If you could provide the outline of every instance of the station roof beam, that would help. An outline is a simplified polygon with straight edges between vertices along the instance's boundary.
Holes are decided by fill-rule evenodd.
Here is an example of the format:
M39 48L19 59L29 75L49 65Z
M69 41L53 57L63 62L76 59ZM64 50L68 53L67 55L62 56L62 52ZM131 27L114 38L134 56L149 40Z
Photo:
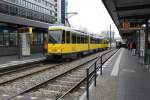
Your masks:
M118 28L120 32L121 37L123 35L121 34L127 33L131 33L135 30L141 28L141 26L145 23L147 19L150 19L150 0L102 0L105 6L113 20Z

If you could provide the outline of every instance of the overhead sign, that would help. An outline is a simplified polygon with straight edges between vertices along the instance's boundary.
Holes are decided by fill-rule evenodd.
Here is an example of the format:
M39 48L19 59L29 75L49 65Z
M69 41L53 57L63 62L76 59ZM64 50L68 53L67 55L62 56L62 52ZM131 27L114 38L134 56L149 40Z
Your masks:
M135 28L141 28L141 25L138 23L131 23L127 20L126 20L122 22L122 28L126 29Z

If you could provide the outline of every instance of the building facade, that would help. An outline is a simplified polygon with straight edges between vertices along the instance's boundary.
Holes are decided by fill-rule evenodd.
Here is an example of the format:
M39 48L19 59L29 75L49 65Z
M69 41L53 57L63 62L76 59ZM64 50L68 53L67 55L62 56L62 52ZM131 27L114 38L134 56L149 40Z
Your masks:
M11 15L16 16L22 17L30 19L44 22L49 23L53 23L55 22L55 18L57 18L57 14L56 16L57 11L55 9L55 4L54 0L1 0L0 12Z
M110 44L110 47L115 47L115 43L116 45L115 41L115 37L114 36L115 32L111 31L112 32L108 31L102 31L101 34L104 38L109 40Z
M65 25L66 19L66 15L67 11L66 10L67 4L66 0L61 0L61 23Z
M57 12L57 16L58 14L57 19L57 24L59 24L66 25L66 21L67 7L68 3L67 0L55 0L56 5L55 9Z
M33 31L32 32L32 38L33 42L31 44L31 52L34 53L42 52L42 45L44 38L48 32L48 27L52 25L53 24L57 23L59 17L57 16L60 16L58 12L60 8L61 7L57 7L61 5L59 2L62 0L52 0L0 0L0 56L11 55L17 55L18 53L18 29L24 27L32 27Z
M112 32L108 31L102 31L101 34L104 38L108 39L112 38L110 39L114 40L114 36L115 32L111 31Z

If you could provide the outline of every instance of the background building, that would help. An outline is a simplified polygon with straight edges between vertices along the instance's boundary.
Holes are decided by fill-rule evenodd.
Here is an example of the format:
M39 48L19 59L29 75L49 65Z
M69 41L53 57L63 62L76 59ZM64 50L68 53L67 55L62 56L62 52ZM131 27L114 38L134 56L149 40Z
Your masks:
M102 31L101 34L104 38L109 39L110 39L110 36L112 40L114 40L114 36L115 32L111 31L111 33L110 35L110 31Z
M34 53L38 52L42 52L42 45L44 38L48 32L48 27L53 24L57 23L59 22L57 22L60 15L60 11L63 6L61 8L61 0L0 0L0 56L9 55L14 55L18 54L18 38L19 40L18 34L18 30L19 28L28 27L32 27L32 38L33 42L31 44L31 52Z
M62 24L65 25L66 23L66 16L68 3L67 0L55 0L56 6L57 11L56 9L57 13L58 16L57 17L57 22L58 24Z
M109 40L110 42L111 40L111 46L114 47L115 47L115 37L114 36L115 32L111 31L112 32L108 31L102 31L101 34L104 38Z

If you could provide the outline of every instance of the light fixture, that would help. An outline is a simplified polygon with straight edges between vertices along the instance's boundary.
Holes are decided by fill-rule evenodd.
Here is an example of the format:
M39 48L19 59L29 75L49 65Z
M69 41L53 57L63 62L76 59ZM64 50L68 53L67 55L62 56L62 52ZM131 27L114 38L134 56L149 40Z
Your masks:
M145 28L146 26L146 24L143 24L142 27Z

